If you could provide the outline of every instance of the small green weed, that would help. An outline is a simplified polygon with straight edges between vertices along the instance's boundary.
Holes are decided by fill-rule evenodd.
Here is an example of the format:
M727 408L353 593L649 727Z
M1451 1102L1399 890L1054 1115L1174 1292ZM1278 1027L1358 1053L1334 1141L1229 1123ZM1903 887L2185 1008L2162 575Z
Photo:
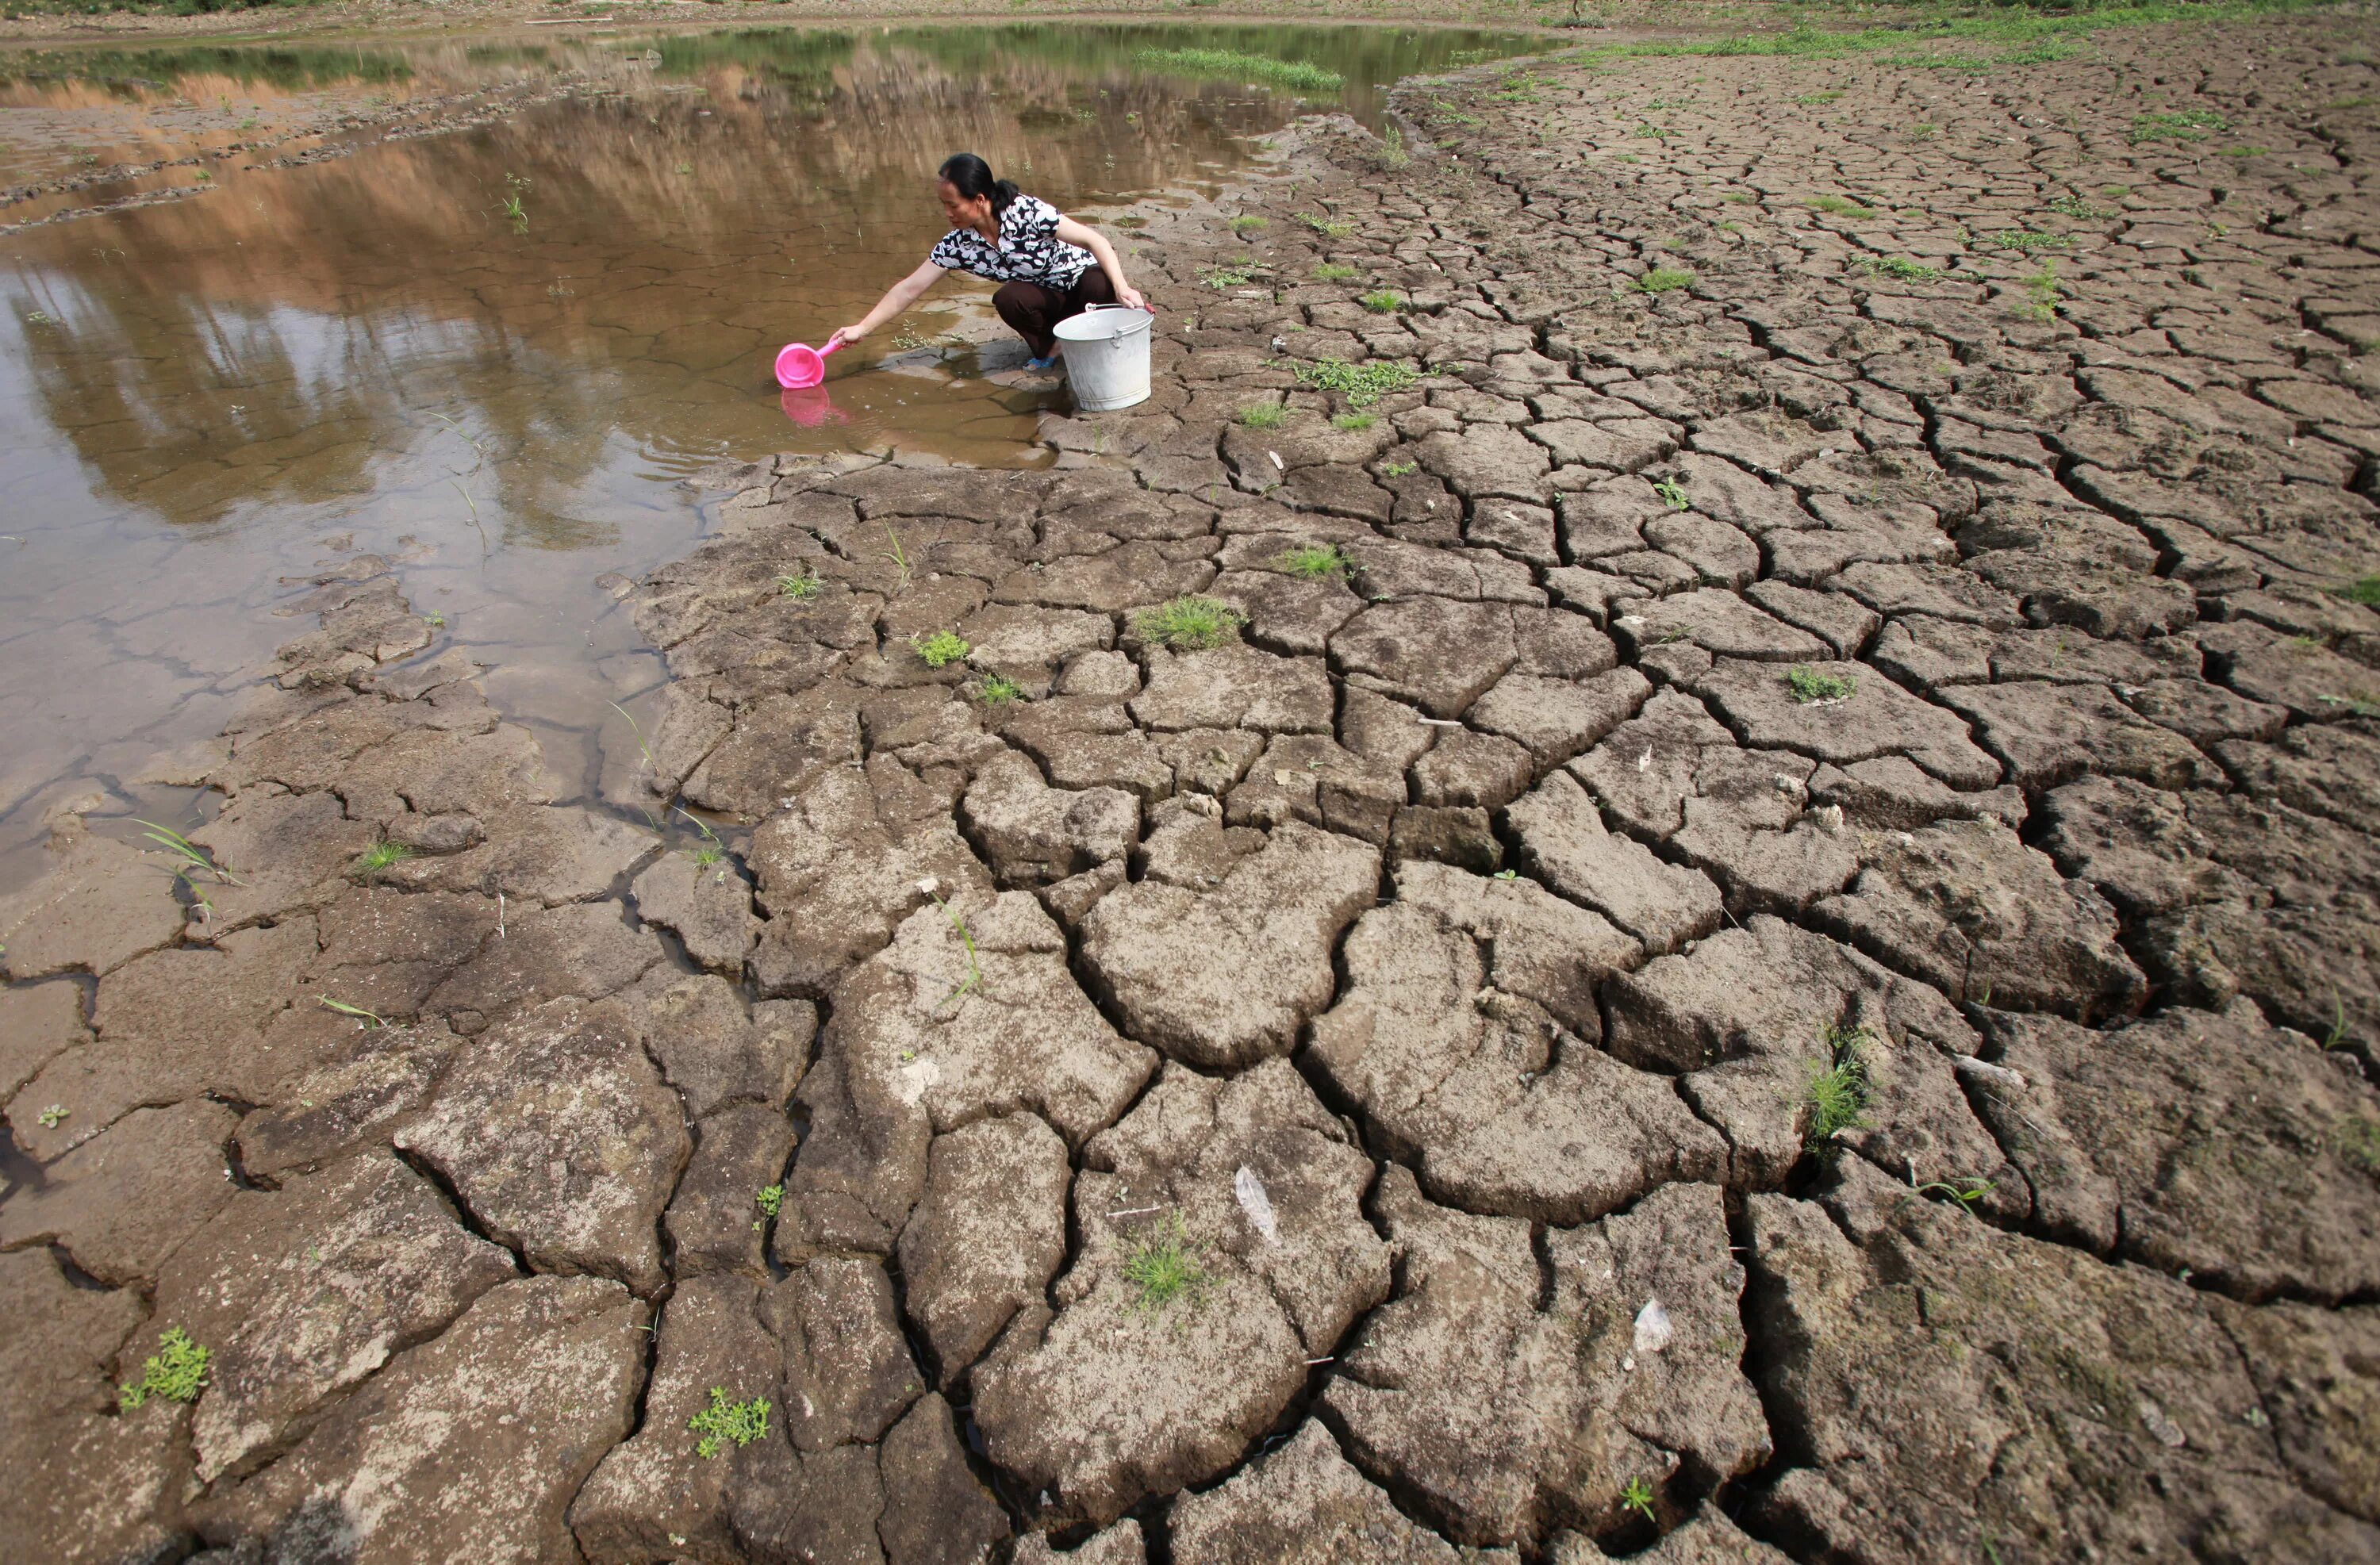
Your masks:
M447 623L443 614L433 611L424 615L424 622L432 628L441 629L444 628Z
M773 1219L779 1216L784 1194L784 1187L781 1183L760 1187L755 1195L755 1206L765 1219Z
M1394 293L1385 290L1380 290L1361 297L1358 301L1367 311L1377 314L1392 315L1403 309L1403 302Z
M1799 95L1794 101L1802 105L1815 105L1834 103L1846 95L1842 90L1828 90Z
M714 1386L710 1390L710 1406L689 1417L687 1428L701 1437L695 1447L697 1457L707 1460L716 1457L730 1441L739 1450L767 1437L771 1404L765 1398L738 1402L731 1400L725 1388Z
M1826 1144L1838 1131L1862 1127L1867 1122L1863 1117L1870 1100L1870 1087L1862 1053L1868 1036L1864 1028L1828 1027L1825 1039L1830 1060L1812 1062L1803 1101L1809 1110L1809 1125L1804 1144L1814 1150Z
M1335 544L1307 544L1290 548L1280 556L1277 563L1283 572L1298 578L1311 580L1349 574L1354 568L1354 561Z
M2341 1122L2334 1134L2335 1143L2341 1158L2368 1172L2380 1173L2380 1120L2366 1116L2355 1116Z
M1419 381L1419 374L1408 365L1392 361L1368 361L1359 366L1340 359L1328 358L1298 364L1293 372L1302 384L1343 395L1352 408L1361 409L1376 404L1383 395L1410 388Z
M1229 605L1209 597L1187 594L1140 613L1135 619L1135 628L1141 638L1176 651L1212 649L1235 639L1244 617Z
M1318 280L1326 282L1336 282L1352 280L1359 275L1359 269L1350 264L1336 262L1324 262L1317 265L1313 270L1313 275Z
M1282 402L1269 402L1249 405L1240 409L1239 421L1245 427L1257 430L1271 430L1280 428L1287 422L1289 408Z
M53 1104L42 1110L35 1117L41 1128L55 1129L70 1116L70 1110L61 1105Z
M1620 1504L1623 1510L1635 1511L1648 1522L1656 1521L1655 1492L1645 1478L1638 1476L1630 1478L1621 1492Z
M414 850L404 844L384 840L372 843L356 862L352 873L358 878L370 878L413 856Z
M1369 411L1342 413L1332 417L1331 423L1338 429L1353 432L1365 431L1373 427L1377 421L1377 416Z
M978 686L978 698L986 707L1000 707L1023 699L1023 688L1017 682L1006 676L995 673L986 676Z
M1316 213L1302 211L1293 214L1295 219L1317 234L1328 237L1343 237L1354 232L1354 224L1351 220L1329 219Z
M1938 1193L1971 1208L1996 1187L1995 1182L1974 1176L1957 1176L1953 1180L1930 1182L1916 1187L1920 1195Z
M879 552L878 558L887 560L895 566L898 581L897 590L905 592L911 581L911 569L897 532L888 525L886 528L889 545L888 551Z
M1900 281L1917 283L1932 283L1939 280L1944 274L1941 270L1902 257L1873 257L1862 259L1858 265L1872 274L1889 277Z
M335 1013L356 1017L370 1024L373 1027L381 1027L386 1025L382 1017L371 1011L318 994L318 1002Z
M2000 231L1990 237L1991 242L2029 254L2038 249L2062 249L2071 248L2074 241L2070 237L2027 230Z
M1269 219L1255 214L1242 214L1229 220L1228 226L1234 235L1244 236L1262 231L1269 227Z
M1202 268L1199 273L1200 281L1219 292L1246 285L1253 282L1257 269L1250 263L1231 263Z
M2211 132L2228 131L2229 121L2220 115L2207 110L2191 109L2179 111L2147 113L2135 117L2129 138L2133 145L2159 140L2183 142L2202 140Z
M929 668L938 670L966 657L971 649L970 645L953 631L943 630L921 639L912 636L910 644Z
M1639 276L1633 285L1636 289L1649 295L1658 295L1689 286L1695 279L1695 273L1689 270L1669 267L1655 267Z
M1672 477L1658 480L1652 485L1657 495L1670 509L1682 512L1691 509L1691 503L1684 480Z
M1926 122L1920 122L1911 127L1910 133L1912 140L1923 141L1932 140L1939 134L1939 126Z
M1158 1313L1179 1302L1194 1306L1214 1280L1198 1258L1196 1247L1189 1242L1181 1218L1178 1213L1169 1215L1169 1220L1138 1243L1125 1258L1123 1274L1139 1291L1134 1306L1145 1313Z
M2053 200L2050 204L2050 211L2078 221L2091 222L2110 220L2118 215L2114 210L2095 205L2076 195L2070 195Z
M1391 123L1383 133L1381 150L1377 160L1380 167L1390 172L1402 170L1411 164L1411 153L1405 147L1401 129Z
M1793 700L1798 703L1832 702L1846 699L1856 691L1856 674L1838 674L1821 672L1804 665L1794 665L1782 676Z
M2046 321L2055 318L2060 297L2055 259L2045 259L2041 271L2023 279L2027 299L2021 312L2027 317L2038 321Z
M776 584L783 599L796 602L809 602L821 596L825 582L812 566L805 565L798 573L779 575L776 578Z
M2336 589L2337 595L2355 603L2371 607L2380 607L2380 575L2370 575L2362 577L2346 587Z
M930 880L922 883L929 897L943 913L962 940L968 965L968 977L935 1006L936 1011L961 1000L982 984L983 977L979 964L978 949L965 919L941 898Z
M213 862L184 836L167 827L142 819L136 819L135 823L150 828L142 836L157 843L180 863L175 878L191 885L193 892L197 889L191 877L201 870L212 873L222 883L238 884L235 877Z
M1383 476L1393 479L1410 476L1417 470L1418 463L1409 460L1383 464L1381 470Z
M1876 217L1876 212L1855 200L1835 195L1824 195L1808 200L1804 204L1811 210L1824 213L1852 219L1864 219Z
M206 1381L212 1351L194 1342L181 1327L168 1328L159 1336L159 1353L145 1359L141 1379L119 1389L119 1403L126 1412L139 1409L153 1397L186 1403L195 1401Z

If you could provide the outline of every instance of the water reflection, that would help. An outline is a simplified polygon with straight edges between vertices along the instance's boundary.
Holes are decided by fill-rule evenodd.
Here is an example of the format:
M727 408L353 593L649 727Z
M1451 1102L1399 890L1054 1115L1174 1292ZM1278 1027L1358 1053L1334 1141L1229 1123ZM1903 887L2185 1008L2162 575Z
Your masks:
M145 146L240 132L229 116L304 101L333 115L360 96L433 96L525 74L577 82L575 97L467 131L383 142L334 162L253 170L219 163L217 187L189 200L28 230L0 244L0 498L18 544L0 543L0 724L15 749L0 765L0 886L22 878L42 790L79 775L124 776L160 745L212 734L286 625L265 612L334 543L406 556L416 596L503 673L492 687L519 716L576 731L655 676L591 578L647 568L688 549L704 517L672 479L718 454L903 447L987 466L1018 462L1044 398L992 384L944 335L992 336L988 285L951 282L905 324L832 361L830 389L779 397L768 365L784 340L819 341L921 258L942 227L928 182L942 155L969 147L1063 209L1082 213L1219 181L1248 155L1248 139L1303 112L1298 95L1143 69L1142 52L1197 45L1307 61L1345 76L1331 105L1371 114L1392 76L1519 40L1361 28L979 28L855 33L780 30L573 42L443 41L416 50L186 50L18 59L0 73L0 124L60 123L81 104L131 105Z

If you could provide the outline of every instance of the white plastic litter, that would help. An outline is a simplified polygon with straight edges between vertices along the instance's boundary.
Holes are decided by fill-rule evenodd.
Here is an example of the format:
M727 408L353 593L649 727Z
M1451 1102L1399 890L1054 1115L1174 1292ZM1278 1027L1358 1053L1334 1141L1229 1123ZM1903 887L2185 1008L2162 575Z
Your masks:
M1277 1219L1268 1194L1259 1177L1249 1168L1243 1166L1237 1170L1233 1182L1235 1198L1252 1224L1269 1243L1278 1244Z
M1633 1347L1636 1353L1658 1353L1664 1351L1672 1340L1674 1329L1670 1316L1658 1299L1649 1299L1635 1316Z

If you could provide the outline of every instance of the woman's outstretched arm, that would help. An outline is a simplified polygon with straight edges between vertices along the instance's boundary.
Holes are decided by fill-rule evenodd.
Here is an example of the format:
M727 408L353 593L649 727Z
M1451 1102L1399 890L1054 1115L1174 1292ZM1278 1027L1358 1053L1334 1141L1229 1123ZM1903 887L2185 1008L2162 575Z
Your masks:
M1099 231L1070 218L1062 216L1054 228L1055 237L1063 242L1089 250L1097 260L1114 288L1118 302L1135 309L1150 309L1144 296L1129 284L1123 267L1112 243Z
M838 328L821 346L848 345L859 341L875 329L903 312L941 277L945 269L929 261L891 287L869 312L856 323Z

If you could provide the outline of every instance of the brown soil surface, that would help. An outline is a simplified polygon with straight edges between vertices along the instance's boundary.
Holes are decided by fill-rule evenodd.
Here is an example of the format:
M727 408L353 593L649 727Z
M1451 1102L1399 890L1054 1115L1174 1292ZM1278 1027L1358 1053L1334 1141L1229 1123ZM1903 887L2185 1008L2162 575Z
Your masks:
M1417 154L1319 121L1223 204L1160 214L1135 241L1161 315L1152 399L1124 413L1046 420L1047 471L766 456L713 473L726 524L697 554L624 590L674 676L663 720L574 803L377 559L326 576L276 687L229 736L187 920L151 856L64 822L52 877L1 911L0 1051L14 1147L0 1208L6 1538L39 1559L1026 1561L2252 1559L2380 1559L2380 897L2369 831L2380 763L2374 342L2380 339L2379 117L2341 23L2106 36L2090 55L1978 75L1744 57L1489 69L1402 93ZM196 1401L116 1401L170 1328L213 1353ZM1220 645L1171 644L1152 610L1192 595L1230 612ZM642 822L682 802L720 822L724 852L671 845ZM766 1433L706 1452L695 1419L758 1398ZM1330 390L1330 362L1404 366L1411 384Z

